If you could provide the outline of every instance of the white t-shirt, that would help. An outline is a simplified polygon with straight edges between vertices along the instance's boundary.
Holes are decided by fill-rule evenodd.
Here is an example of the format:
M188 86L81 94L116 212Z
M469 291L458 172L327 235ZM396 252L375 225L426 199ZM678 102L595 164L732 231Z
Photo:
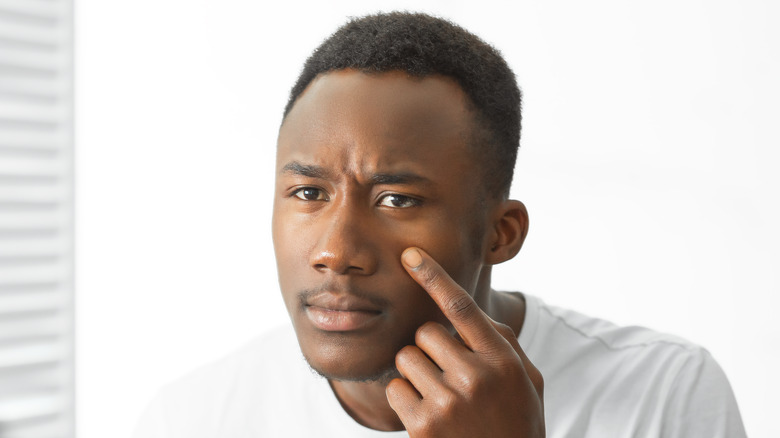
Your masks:
M746 436L734 395L724 373L707 351L680 338L637 327L621 327L571 311L547 305L535 297L526 295L526 317L518 342L545 378L544 406L547 437L624 437L737 438ZM238 351L163 388L144 413L135 433L135 438L236 438L291 437L388 438L409 436L404 432L380 432L361 426L344 411L326 380L313 373L303 359L292 327L284 327L256 339Z

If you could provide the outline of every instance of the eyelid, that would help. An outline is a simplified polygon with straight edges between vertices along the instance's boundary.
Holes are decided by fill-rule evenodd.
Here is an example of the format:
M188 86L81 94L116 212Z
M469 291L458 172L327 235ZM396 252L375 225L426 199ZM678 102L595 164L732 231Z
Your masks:
M328 201L329 197L328 192L324 189L320 187L308 185L298 186L292 188L287 197L294 197L300 200L305 201L313 202L314 201ZM298 196L302 192L307 189L318 190L323 199L308 199Z
M379 206L382 206L395 209L405 209L419 206L422 204L422 200L414 196L398 193L393 192L389 193L384 193L380 195L378 200L376 204ZM383 205L382 202L389 197L393 197L391 196L396 196L401 198L405 198L412 205L401 207L389 205Z

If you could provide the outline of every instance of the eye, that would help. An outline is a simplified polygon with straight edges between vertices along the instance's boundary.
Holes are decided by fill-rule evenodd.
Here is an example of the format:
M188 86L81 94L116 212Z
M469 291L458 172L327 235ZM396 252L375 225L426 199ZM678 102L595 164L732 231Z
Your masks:
M379 206L382 206L394 208L407 208L417 206L421 204L421 201L415 198L398 194L389 194L381 197L378 203Z
M296 190L292 195L302 200L309 201L327 201L328 199L323 189L312 187L304 187Z

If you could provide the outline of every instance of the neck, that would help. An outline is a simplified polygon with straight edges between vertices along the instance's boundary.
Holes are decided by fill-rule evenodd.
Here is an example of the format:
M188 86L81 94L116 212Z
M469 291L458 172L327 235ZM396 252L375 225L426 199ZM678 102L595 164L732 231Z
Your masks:
M388 403L385 392L385 388L388 382L379 381L371 382L355 382L330 380L330 385L345 411L356 421L362 425L372 429L383 431L395 431L404 430L403 424Z
M389 381L361 382L337 381L331 380L330 385L342 406L348 414L360 424L369 428L382 431L393 431L404 430L403 424L388 403L385 391L386 386ZM490 288L490 272L489 268L483 274L478 282L473 297L482 310L494 320L510 326L518 336L525 317L525 302L522 295L497 292Z

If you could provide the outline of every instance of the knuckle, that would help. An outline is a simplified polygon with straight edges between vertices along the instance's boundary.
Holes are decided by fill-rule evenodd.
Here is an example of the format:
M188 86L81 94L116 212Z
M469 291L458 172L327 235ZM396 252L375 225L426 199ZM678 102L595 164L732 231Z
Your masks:
M500 393L506 389L508 382L513 381L506 373L490 368L484 368L460 375L457 383L458 391L469 403L479 403L494 398L496 394Z
M445 309L451 314L456 315L463 318L467 318L473 315L477 309L476 304L470 296L464 293L465 294L459 294L448 299L444 304Z
M438 270L429 268L431 267L425 267L420 273L420 278L422 282L428 285L432 285L438 283L441 277L441 275Z
M467 372L460 375L458 379L459 386L461 387L465 394L476 394L480 393L490 386L490 374L479 370L477 371Z
M436 408L436 412L443 416L451 415L455 412L457 405L457 396L454 392L447 390L440 392L434 399L434 404Z
M515 371L518 372L524 372L524 364L522 359L512 347L510 344L506 350L493 353L493 354L488 357L488 361L496 367L499 371L511 373Z
M491 367L502 374L512 378L516 377L523 374L523 368L520 359L516 357L509 357L505 354L491 356L487 360Z
M507 378L513 381L518 382L523 380L528 379L533 383L533 375L526 370L523 365L519 359L517 360L508 360L501 365Z
M544 378L541 373L535 366L531 365L527 370L530 379L540 395L544 394L543 393L544 387Z
M502 323L497 323L496 325L496 329L502 336L508 340L508 339L517 338L513 329L507 325Z

